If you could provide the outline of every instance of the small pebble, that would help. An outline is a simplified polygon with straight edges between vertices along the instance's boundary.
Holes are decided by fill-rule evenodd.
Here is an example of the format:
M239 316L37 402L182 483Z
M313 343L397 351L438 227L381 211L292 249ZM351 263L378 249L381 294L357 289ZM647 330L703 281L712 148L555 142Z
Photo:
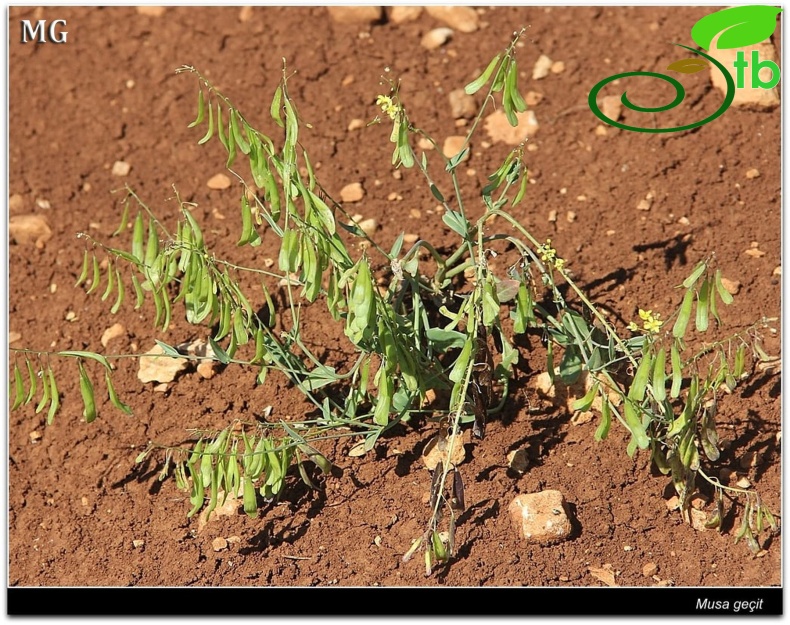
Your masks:
M553 63L549 57L545 55L540 55L535 64L533 68L532 76L533 80L538 80L543 78L547 76L550 70Z
M71 322L76 321L77 317L76 313L72 311L68 311L65 316L65 320Z
M420 43L425 49L432 50L439 48L452 38L453 34L453 30L451 28L440 28L432 29L423 36Z
M39 441L43 436L42 432L37 431L33 431L29 433L29 436L31 443L35 443Z
M655 563L651 562L644 565L642 572L645 577L651 577L656 574L658 570L658 566Z
M360 201L364 197L365 191L360 182L356 182L347 185L342 188L340 192L341 201L351 203Z
M9 334L9 343L14 343L18 341L22 338L20 333L11 331Z
M549 213L548 217L548 221L553 223L557 221L557 210L552 209Z
M760 173L758 169L754 168L750 169L746 172L746 178L749 179L754 179L759 177Z
M145 541L140 539L136 539L132 541L133 546L136 550L137 549L144 547Z
M555 74L559 74L563 72L565 70L565 66L564 62L560 61L553 62L550 68L550 71Z
M129 163L122 161L116 161L113 165L111 171L112 175L122 177L126 176L129 174L131 167Z
M568 211L566 215L566 219L569 223L573 223L576 219L577 215L574 211Z
M721 283L725 290L732 295L737 295L741 287L741 283L739 281L735 281L722 277L721 279Z
M226 174L222 173L218 173L209 179L206 184L210 189L215 190L221 190L228 189L231 185L231 180Z

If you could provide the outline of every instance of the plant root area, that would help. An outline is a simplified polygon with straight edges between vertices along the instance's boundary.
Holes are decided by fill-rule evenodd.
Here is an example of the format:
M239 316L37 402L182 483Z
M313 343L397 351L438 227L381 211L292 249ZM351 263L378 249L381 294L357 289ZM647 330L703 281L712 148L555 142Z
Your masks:
M420 45L425 33L446 25L424 11L412 21L345 24L331 20L325 7L169 7L160 13L128 7L10 8L9 216L34 215L46 220L52 236L9 243L9 328L11 347L135 355L149 350L157 339L172 345L209 336L211 329L189 326L179 306L166 333L154 329L152 302L135 311L133 294L113 316L112 302L75 286L86 245L78 232L123 248L129 238L110 239L120 222L126 184L167 224L174 227L180 199L191 202L212 254L240 265L258 267L279 254L278 238L263 227L261 247L238 247L240 185L211 189L206 182L225 171L225 154L217 141L198 146L201 134L187 127L196 115L197 81L173 70L193 65L226 94L252 124L278 138L268 110L286 58L290 91L305 122L299 135L324 186L338 202L342 187L359 182L365 196L346 210L377 220L375 238L388 250L400 232L417 235L447 253L457 242L417 170L392 171L388 124L366 125L380 112L375 102L385 74L401 81L400 94L412 120L438 140L466 133L452 113L448 94L474 79L522 26L528 29L518 53L521 87L540 127L527 143L530 184L514 215L541 241L549 237L582 288L622 329L643 308L669 315L680 305L678 285L711 253L725 278L738 283L734 304L720 307L725 336L780 313L780 111L732 107L716 120L693 130L662 134L630 132L602 124L588 108L587 97L594 84L618 72L661 71L685 53L671 42L693 45L689 31L707 7L489 7L478 9L478 30L459 32L435 50ZM76 363L53 359L63 408L50 426L32 403L10 413L8 479L9 585L14 586L649 586L779 586L782 538L762 534L757 555L736 539L744 500L725 498L723 531L695 529L667 504L674 493L670 478L651 468L647 451L627 457L628 432L615 421L606 441L593 440L599 417L584 421L543 399L532 384L547 362L538 334L518 341L521 358L503 412L491 415L484 440L469 440L461 466L467 506L457 525L454 559L426 577L422 553L405 563L402 557L428 525L431 476L420 457L438 425L425 417L397 425L364 456L348 455L358 439L326 440L321 447L335 467L330 475L311 474L318 489L305 487L295 467L280 501L260 502L258 519L249 519L237 503L210 517L188 516L190 501L171 476L158 480L165 454L155 452L140 466L134 460L150 441L172 445L188 442L195 428L221 428L236 419L293 420L315 416L300 392L275 373L256 386L257 369L226 367L207 380L190 368L164 389L138 381L136 356L116 360L115 388L134 411L130 417L113 408L97 384L98 420L84 423ZM755 367L734 392L717 398L721 459L706 466L710 475L748 481L775 514L780 514L781 372ZM548 489L564 493L574 528L568 540L549 546L526 544L506 512L514 496ZM678 125L710 116L723 102L706 69L686 80L687 98L679 107L656 116L623 109L621 121L644 126ZM354 361L349 345L321 299L303 309L306 342L327 362L341 369ZM472 216L483 213L475 198L510 148L489 138L481 125L461 174ZM66 43L22 43L16 35L22 20L66 20ZM629 95L641 105L669 102L675 94L637 81ZM779 321L763 332L762 348L772 357L780 356ZM508 452L525 449L528 462L523 474L508 467ZM552 59L554 71L533 80L533 67L542 54ZM117 322L124 331L103 347L101 335ZM248 280L254 306L264 306L259 282ZM715 508L702 497L698 503L707 515ZM713 494L698 477L703 496Z

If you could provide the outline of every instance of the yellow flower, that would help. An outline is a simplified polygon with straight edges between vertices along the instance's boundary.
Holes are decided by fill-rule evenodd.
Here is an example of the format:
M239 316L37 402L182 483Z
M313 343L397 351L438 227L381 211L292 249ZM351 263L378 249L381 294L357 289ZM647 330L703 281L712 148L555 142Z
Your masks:
M540 255L542 261L546 262L550 262L554 263L556 259L556 251L551 245L551 239L547 237L546 243L538 246L538 250L537 250Z
M639 309L638 314L643 323L643 328L645 332L654 333L658 333L664 322L660 319L660 313L655 313L651 310L647 310ZM631 331L636 331L637 327L635 323L631 322L628 327Z
M565 259L560 258L556 258L554 262L554 265L557 270L562 271L564 268L565 263Z
M399 107L394 103L391 97L383 95L378 95L376 102L377 105L381 106L382 111L390 117L390 119L396 119L397 115L399 111Z

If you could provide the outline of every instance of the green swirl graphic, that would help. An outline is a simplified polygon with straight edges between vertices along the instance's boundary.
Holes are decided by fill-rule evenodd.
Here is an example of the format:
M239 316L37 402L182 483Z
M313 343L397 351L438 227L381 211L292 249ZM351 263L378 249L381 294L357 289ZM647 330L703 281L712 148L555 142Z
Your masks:
M626 91L621 97L621 101L628 109L640 112L650 112L655 113L671 109L678 105L685 98L685 91L681 83L674 78L654 72L642 71L620 73L609 77L596 84L590 92L588 98L589 107L596 116L604 122L620 129L638 132L657 133L677 132L697 128L714 120L723 114L730 106L735 96L735 86L734 81L728 70L718 61L706 53L681 44L675 44L705 58L716 66L723 74L727 83L727 93L722 105L710 116L700 121L682 126L666 128L645 128L623 124L609 118L601 111L597 104L597 94L609 83L619 79L634 76L646 76L660 79L671 84L676 89L676 98L667 105L654 107L641 107L634 104L628 99Z

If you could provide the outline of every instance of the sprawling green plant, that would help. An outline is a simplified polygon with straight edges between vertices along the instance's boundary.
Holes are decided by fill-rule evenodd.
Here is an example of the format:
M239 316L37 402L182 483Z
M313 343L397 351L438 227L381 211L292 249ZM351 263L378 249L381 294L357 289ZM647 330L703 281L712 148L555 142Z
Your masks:
M257 129L194 67L179 68L198 80L197 117L189 126L206 126L200 144L216 138L227 152L227 166L241 186L239 247L261 245L261 231L267 227L281 243L276 269L240 266L216 257L207 247L199 224L184 201L175 233L170 231L132 190L127 190L118 237L131 230L130 248L111 246L87 236L83 269L77 281L106 300L115 297L111 312L116 314L131 293L137 309L153 301L155 329L168 330L176 305L183 304L188 323L213 328L207 357L225 364L256 367L259 384L272 369L286 376L315 407L313 418L297 422L235 421L220 431L197 431L195 445L170 447L153 442L136 458L139 463L156 450L164 454L163 480L172 470L178 487L190 492L190 517L206 505L211 511L222 498L241 495L248 515L258 515L258 497L278 498L294 463L305 483L312 484L308 460L326 474L332 465L316 448L318 441L340 437L363 437L366 452L392 427L419 414L439 416L435 444L448 453L433 471L429 512L424 535L416 537L405 558L422 548L427 572L453 558L456 521L465 504L462 471L450 461L462 427L469 424L475 437L484 438L487 417L503 407L519 356L513 337L534 332L546 339L547 372L569 386L586 374L592 383L573 409L587 410L600 400L600 423L594 437L603 441L615 419L632 434L627 453L646 450L658 468L671 477L687 515L697 476L709 482L717 491L718 511L708 523L720 528L725 493L745 497L744 521L737 535L759 550L757 537L765 527L776 528L776 521L755 492L721 484L704 467L719 458L715 421L717 399L749 374L747 359L767 359L759 344L759 332L770 320L691 352L690 319L699 335L707 332L711 317L721 324L716 302L732 302L709 258L701 261L681 286L685 292L678 310L665 321L651 311L639 311L644 326L617 330L574 282L571 269L549 241L538 241L509 211L524 200L528 182L522 144L511 150L480 192L479 217L472 219L457 171L488 106L499 101L512 126L527 106L518 89L516 46L520 33L465 90L469 95L488 89L459 154L446 157L433 138L414 124L400 98L398 83L388 79L389 92L378 97L383 117L373 121L392 123L393 166L419 169L427 189L443 208L442 220L458 237L458 246L446 256L425 239L404 248L404 234L385 247L371 238L323 188L298 137L303 124L289 92L286 68L271 103L272 137ZM41 387L36 413L47 409L50 424L61 404L50 360L57 357L76 360L86 421L96 418L95 388L87 363L102 367L108 397L119 410L130 412L113 389L111 357L85 351L44 352L13 350L13 409L32 403ZM344 371L322 362L302 339L302 307L322 300L345 333L352 356ZM260 293L245 292L239 278L244 273L260 277ZM433 180L428 159L441 161L447 180ZM415 135L427 139L435 150L418 153L411 144ZM169 357L194 358L176 347L157 341ZM276 308L271 288L283 289L286 306ZM425 407L428 395L445 398L446 404ZM233 169L238 160L249 167L249 177ZM385 265L381 287L374 267ZM361 256L352 252L360 240L365 243ZM255 312L265 302L264 315Z

